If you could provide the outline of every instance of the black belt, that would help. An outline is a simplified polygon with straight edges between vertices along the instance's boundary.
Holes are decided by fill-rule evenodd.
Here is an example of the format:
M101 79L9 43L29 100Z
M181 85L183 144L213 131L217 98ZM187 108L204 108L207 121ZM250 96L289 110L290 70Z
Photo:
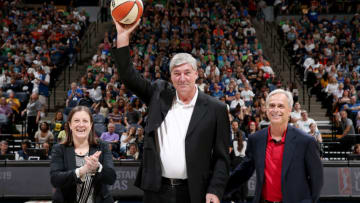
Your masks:
M169 185L174 186L186 185L187 183L187 179L175 179L162 177L162 183Z
M264 203L282 203L282 201L272 201L264 200Z

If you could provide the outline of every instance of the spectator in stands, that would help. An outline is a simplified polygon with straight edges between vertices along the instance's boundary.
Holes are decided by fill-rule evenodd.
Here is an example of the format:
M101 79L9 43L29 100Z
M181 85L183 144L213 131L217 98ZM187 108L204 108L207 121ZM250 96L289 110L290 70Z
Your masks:
M134 105L133 105L134 110L140 112L143 118L145 116L146 112L147 109L146 104L142 103L140 99L136 97L136 99L135 97L133 101Z
M356 118L356 127L355 125L356 129L355 130L358 135L360 132L360 114L358 111Z
M351 100L349 90L344 90L342 95L343 96L339 98L334 105L336 111L337 110L343 109L344 105L348 104L348 106L351 102Z
M116 147L119 142L119 136L116 132L115 134L115 124L113 123L109 123L108 126L108 132L106 132L102 133L100 139L104 140L105 141L113 144L114 145L113 149L115 150L118 148Z
M45 160L51 160L51 153L50 146L49 142L45 142L43 143L41 148L44 149L45 149Z
M132 143L130 144L129 145L129 149L127 150L126 159L137 160L139 159L139 154L138 145L137 147L136 143Z
M67 38L66 45L67 49L66 50L67 55L69 59L69 65L72 66L75 61L75 55L77 51L77 47L80 40L78 36L77 36L75 32L72 32L70 36L70 37Z
M88 107L88 108L93 110L95 108L96 104L96 102L95 104L90 96L89 90L86 90L84 93L83 97L78 101L78 105L84 106Z
M29 95L31 95L33 88L33 83L29 80L28 76L24 76L23 79L23 83L22 83L20 88L22 92L24 92L28 94Z
M10 84L10 77L8 76L8 72L2 69L0 69L0 87L1 89L5 88L5 87L9 82Z
M336 119L336 122L341 125L340 126L342 130L342 135L338 138L342 138L349 134L355 134L355 130L354 127L353 122L348 116L347 112L345 110L341 110L343 111L340 111L340 120Z
M230 110L234 110L239 104L240 109L242 107L245 107L245 103L244 102L241 98L241 94L240 92L236 92L235 95L235 99L231 101L230 108Z
M360 155L360 144L356 144L354 145L353 154L355 154Z
M348 104L343 105L343 108L340 110L346 110L348 117L353 120L356 118L357 114L360 110L360 103L357 102L357 96L351 96L350 101L350 103Z
M327 97L325 101L322 103L328 108L326 109L331 109L332 107L334 96L335 93L338 88L339 84L335 76L332 77L331 76L329 82L324 91L327 93Z
M134 143L136 139L136 127L132 126L131 126L127 132L125 132L121 135L120 152L121 155L126 154L127 145L131 143Z
M39 67L38 70L37 74L35 76L36 83L38 84L38 88L39 100L42 105L43 105L44 109L47 109L48 98L50 95L49 91L50 81L50 75L46 73L42 67Z
M100 11L101 21L102 22L106 22L108 19L109 2L110 1L104 0L99 0Z
M12 91L8 91L9 95L9 96L6 100L6 101L10 108L11 106L12 112L13 112L15 117L14 117L13 121L16 121L15 118L19 118L20 114L19 110L21 105L19 99L15 98L15 93Z
M230 139L233 140L234 140L236 136L237 136L240 132L241 136L246 137L246 136L245 132L240 129L239 126L239 122L237 120L233 120L231 123L231 135Z
M242 162L245 157L245 153L247 145L247 137L245 137L243 132L239 131L237 131L231 143L233 144L230 147L230 151L231 167L232 171ZM246 201L248 191L247 182L242 183L236 191L236 192L232 193L232 195L231 200L237 202L241 203L245 203Z
M219 83L214 83L214 89L211 95L212 96L220 100L220 98L224 97L224 93L223 92L220 88L222 88L217 84Z
M136 138L135 143L138 145L139 151L142 155L142 151L144 143L144 129L142 127L138 127L136 133Z
M295 82L291 82L293 83L289 83L291 84L289 85L287 90L291 92L293 96L295 104L297 102L298 102L299 91L298 90L297 86Z
M90 97L92 98L94 102L97 102L101 101L103 97L102 96L102 91L101 84L102 84L99 80L98 78L100 77L96 77L97 81L96 79L93 84L93 88L89 89Z
M67 128L68 124L66 121L64 124L64 129L59 132L57 139L57 143L64 143L66 141L67 137L65 129Z
M228 89L227 91L226 89L225 95L226 103L231 104L231 103L235 98L236 91L234 86L233 84L229 84Z
M113 144L112 143L108 143L110 152L112 153L112 156L113 160L119 160L120 159L120 155L117 151L113 150Z
M307 111L306 110L302 110L301 113L301 119L297 121L296 126L300 129L307 133L311 132L310 131L310 125L311 123L315 123L314 119L308 117ZM318 129L317 130L318 132Z
M248 129L247 134L248 136L256 132L257 130L257 126L256 122L252 121L250 121L249 124L249 131Z
M54 140L54 136L50 130L49 124L46 122L42 122L39 127L39 129L35 134L35 142L36 142L38 147L42 146L43 143L47 142L52 143Z
M299 102L295 102L294 106L294 110L292 111L290 117L291 115L291 121L292 123L296 123L297 121L301 119L301 106Z
M114 107L113 105L112 111L113 112L109 113L108 118L110 123L118 124L122 124L123 120L124 120L122 112L120 112L118 107L116 104Z
M308 12L308 17L311 22L315 24L319 23L318 22L318 17L319 13L317 12L317 8L313 6L311 6L310 10Z
M57 111L59 112L56 112L54 119L51 124L51 132L53 133L54 137L54 142L58 142L58 136L61 131L64 130L64 125L65 121L64 123L63 113L61 111Z
M250 107L253 103L253 98L255 95L251 89L250 88L249 84L247 83L245 83L244 86L244 90L241 91L241 96L244 100L246 107Z
M3 155L10 154L9 148L8 146L8 142L4 140L0 142L0 155Z
M23 140L21 143L21 149L17 152L18 154L18 159L16 160L28 160L29 155L27 154L27 150L30 146L30 144L29 140L25 139L27 140Z
M112 105L108 103L104 100L101 100L101 102L97 103L94 108L95 112L97 112L102 115L105 117L103 118L108 118L109 113L110 109L108 109L112 107Z
M10 83L3 88L5 90L12 90L14 92L19 92L20 90L20 86L17 82L16 84L16 79L13 75L13 77L11 77Z
M7 124L11 118L12 114L13 113L11 108L9 104L6 102L6 98L5 97L1 97L0 100L0 113L1 117L0 119L0 123L5 124Z
M140 126L143 120L141 113L133 108L134 104L135 103L129 103L127 106L127 112L125 113L124 122L127 128L128 128L133 125Z
M38 94L36 93L32 93L29 101L26 108L22 111L21 115L24 115L26 112L27 122L27 130L28 136L30 140L34 141L35 132L36 132L38 128L38 124L40 120L41 110L42 110L42 106L38 99Z
M78 104L78 101L82 98L83 94L83 91L79 88L78 88L76 83L74 82L72 83L71 84L71 88L67 93L66 107L68 107L70 108L69 111ZM67 114L66 112L65 114Z
M322 137L320 132L318 131L317 130L317 126L315 122L314 122L310 124L310 129L309 134L315 138L318 143L322 143Z

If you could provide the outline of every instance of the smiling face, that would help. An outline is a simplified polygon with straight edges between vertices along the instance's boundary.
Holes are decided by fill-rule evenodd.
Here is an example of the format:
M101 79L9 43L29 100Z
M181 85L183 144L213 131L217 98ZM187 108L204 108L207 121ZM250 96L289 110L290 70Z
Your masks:
M91 123L90 115L85 111L79 111L74 113L70 121L69 126L72 132L72 135L74 140L76 139L80 140L84 139L88 139L92 126L92 121Z
M178 94L182 96L186 97L190 96L194 94L196 90L195 87L195 82L198 77L198 73L194 70L190 64L183 64L172 68L171 76L171 80Z
M289 105L288 99L286 95L281 93L279 93L271 96L267 104L267 115L272 125L287 125L291 111L291 107Z

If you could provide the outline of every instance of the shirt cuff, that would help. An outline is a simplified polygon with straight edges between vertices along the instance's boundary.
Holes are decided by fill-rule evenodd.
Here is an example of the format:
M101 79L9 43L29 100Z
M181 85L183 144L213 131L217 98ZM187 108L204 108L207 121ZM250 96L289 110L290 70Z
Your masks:
M100 173L102 171L103 167L101 163L99 163L99 166L97 172Z
M86 178L85 175L82 177L80 177L80 168L76 168L78 169L75 169L75 173L77 178L81 180L83 182L85 182Z

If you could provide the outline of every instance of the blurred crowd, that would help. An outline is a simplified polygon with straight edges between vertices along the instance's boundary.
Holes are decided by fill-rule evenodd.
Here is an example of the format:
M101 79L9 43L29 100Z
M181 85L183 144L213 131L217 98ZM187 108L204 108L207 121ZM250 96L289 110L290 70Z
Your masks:
M54 84L54 82L65 66L74 63L79 40L88 24L88 17L84 11L79 11L75 8L58 9L51 0L49 4L45 1L43 4L33 8L25 6L20 0L0 0L0 102L0 124L1 128L0 133L12 133L16 132L14 123L18 123L24 118L27 122L28 129L27 132L33 139L40 120L45 115L51 88Z
M227 104L229 118L231 122L231 145L229 150L235 167L236 157L245 157L247 136L268 125L268 121L265 110L265 99L269 92L277 88L283 88L292 92L294 99L294 111L291 115L291 123L312 135L321 143L321 135L314 120L308 117L307 112L302 109L298 100L298 90L295 83L285 84L275 73L270 63L263 54L262 46L256 36L256 30L251 20L258 15L258 9L262 1L244 1L192 0L188 1L151 1L145 5L141 23L132 37L131 53L133 66L145 78L151 81L159 79L170 80L169 62L174 53L183 52L191 53L197 60L199 77L197 83L200 90ZM50 144L62 142L67 137L64 129L69 112L76 106L81 105L89 107L93 114L95 131L98 137L108 142L114 159L141 159L145 124L147 120L147 106L124 86L118 79L118 74L111 56L111 49L116 47L116 33L115 26L105 32L105 36L98 46L96 52L88 63L86 72L79 81L74 81L67 93L66 105L63 111L57 112L51 123L40 122L46 104L43 100L40 86L57 68L57 64L63 61L61 57L66 57L71 63L83 29L87 24L87 18L84 13L71 8L65 11L56 10L53 4L45 4L36 10L36 28L30 27L31 23L19 31L18 24L10 26L2 25L9 31L0 30L1 36L24 37L23 43L2 37L4 47L1 51L11 50L2 55L2 74L0 78L10 78L10 84L3 85L2 97L0 101L0 113L11 119L18 113L20 117L27 113L29 141L35 142L38 148L43 148ZM333 109L350 108L340 104L344 99L338 95L333 96L332 91L339 89L331 86L330 80L334 76L336 81L343 81L344 95L347 89L350 104L352 93L356 92L358 71L357 60L360 54L357 50L358 14L350 20L340 20L336 19L320 20L306 13L298 20L285 20L280 23L281 32L286 40L288 49L309 87L313 87L312 91L318 95L326 95L328 99L323 102L326 106L330 100L335 102L329 107L329 114L334 113ZM15 83L30 84L31 88L27 93L30 98L26 106L16 105L16 91L11 90L13 78ZM6 7L7 15L2 11L2 18L18 22L22 25L28 21L23 17L33 15L32 10L23 9L21 15L11 14L14 9L22 9L10 4ZM21 145L25 148L29 146L27 142ZM21 64L16 73L17 62ZM330 84L328 88L322 84Z
M310 12L303 15L297 20L293 18L289 20L284 19L279 24L279 32L285 40L285 44L292 61L311 94L316 95L318 100L322 102L322 106L327 109L327 115L331 118L335 125L337 132L342 137L351 134L359 133L360 125L360 106L359 99L360 85L359 81L360 67L360 40L359 35L360 17L358 13L352 14L349 18L326 17L320 18ZM316 12L320 11L322 7L316 6L312 6L310 10Z
M272 5L275 7L275 11L276 15L284 15L305 14L309 13L310 15L327 14L331 14L338 13L336 14L353 13L360 12L360 3L356 0L342 0L338 1L328 0L264 0L264 4L266 1L267 5ZM311 9L315 7L317 9Z

